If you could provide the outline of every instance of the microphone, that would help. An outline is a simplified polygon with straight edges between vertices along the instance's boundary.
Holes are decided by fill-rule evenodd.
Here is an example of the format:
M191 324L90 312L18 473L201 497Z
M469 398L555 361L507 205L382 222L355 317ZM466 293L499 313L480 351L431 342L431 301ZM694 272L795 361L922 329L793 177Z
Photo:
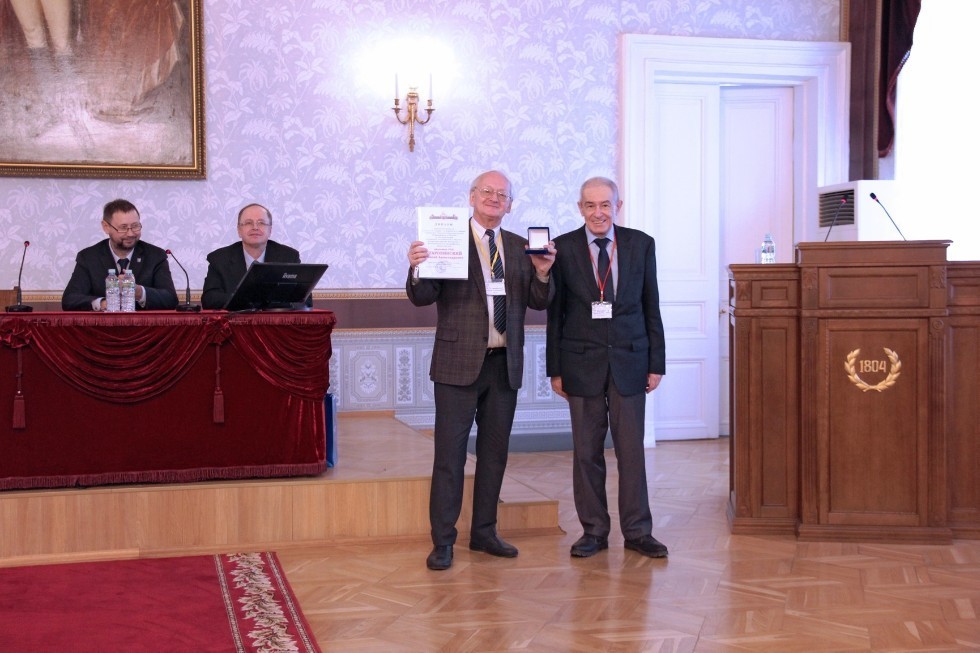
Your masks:
M829 239L829 235L833 228L836 224L839 214L844 204L848 203L847 202L846 196L841 198L841 201L838 207L832 222L825 237L824 243Z
M199 312L201 309L201 305L191 304L191 295L189 281L189 277L186 271L176 258L171 250L167 248L166 254L171 257L178 266L184 272L186 284L185 297L185 303L177 306L176 310L180 312Z
M904 241L907 240L904 235L887 210L877 197L875 193L871 191L870 195L871 199L875 201L882 209L885 213Z
M16 304L6 307L6 312L33 312L33 307L22 304L22 295L21 280L27 248L30 246L30 241L25 241L22 255L22 259L18 275L18 280L16 288Z

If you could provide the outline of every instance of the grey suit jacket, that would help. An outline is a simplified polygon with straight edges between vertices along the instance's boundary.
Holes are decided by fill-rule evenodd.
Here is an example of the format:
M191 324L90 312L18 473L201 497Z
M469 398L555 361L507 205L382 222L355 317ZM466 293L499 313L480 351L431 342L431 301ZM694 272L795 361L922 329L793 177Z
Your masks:
M418 306L437 304L437 325L429 377L435 382L453 385L469 385L477 380L484 361L488 340L489 313L481 260L474 239L470 237L469 254L469 275L467 280L420 279L413 285L411 267L406 284L406 291L411 302ZM506 333L508 378L510 387L516 390L522 386L525 313L528 307L539 310L546 309L553 292L552 280L547 283L538 280L531 260L524 252L526 240L514 233L500 229L504 251L507 321Z
M618 279L611 319L597 320L591 317L592 302L600 301L584 226L554 239L557 253L552 275L555 285L555 296L548 311L547 348L547 373L549 377L561 376L564 391L574 396L593 396L601 393L609 369L620 394L630 395L645 391L647 374L665 374L665 341L659 302L654 239L639 230L615 226Z
M202 305L204 309L222 309L247 271L243 247L240 240L230 245L215 250L208 254L207 259L209 264L202 292ZM299 251L271 240L266 245L265 262L300 263Z

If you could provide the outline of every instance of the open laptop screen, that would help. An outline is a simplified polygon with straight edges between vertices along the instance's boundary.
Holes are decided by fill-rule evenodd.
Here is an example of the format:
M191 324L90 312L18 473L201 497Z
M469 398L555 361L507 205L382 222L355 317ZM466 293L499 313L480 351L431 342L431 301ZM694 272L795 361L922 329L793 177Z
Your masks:
M252 264L223 308L230 311L249 310L301 310L305 308L304 303L329 266L325 264L288 263L257 263Z

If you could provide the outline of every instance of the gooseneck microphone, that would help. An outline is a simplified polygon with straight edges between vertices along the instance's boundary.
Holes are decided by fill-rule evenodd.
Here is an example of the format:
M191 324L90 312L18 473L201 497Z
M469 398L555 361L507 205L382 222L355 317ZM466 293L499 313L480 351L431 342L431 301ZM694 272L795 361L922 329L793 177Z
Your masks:
M895 222L890 214L884 206L873 191L870 194L871 199L875 201L882 209L885 213L904 241L908 241L907 240L896 223Z
M30 241L25 241L20 268L18 274L18 279L16 289L16 304L5 307L6 312L33 312L33 307L22 304L22 294L21 281L25 258L27 249L30 245Z
M185 297L185 303L177 306L176 310L182 312L199 312L201 309L201 305L191 304L191 295L189 281L189 277L186 271L176 258L171 250L167 248L166 254L171 257L178 266L184 272L186 284Z
M838 220L839 214L842 208L847 202L846 197L842 197L834 216L832 223L829 228L824 241L825 243L828 240L830 233Z

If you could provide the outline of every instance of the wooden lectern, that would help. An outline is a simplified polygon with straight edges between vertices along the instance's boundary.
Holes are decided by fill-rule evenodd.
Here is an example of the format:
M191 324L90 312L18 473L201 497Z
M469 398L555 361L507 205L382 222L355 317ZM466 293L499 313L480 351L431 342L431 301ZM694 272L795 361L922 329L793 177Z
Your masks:
M946 262L947 241L799 243L794 264L730 266L731 392L731 469L729 515L733 533L793 533L802 540L893 541L948 544L954 537L980 539L980 393L976 370L980 369L980 262Z

